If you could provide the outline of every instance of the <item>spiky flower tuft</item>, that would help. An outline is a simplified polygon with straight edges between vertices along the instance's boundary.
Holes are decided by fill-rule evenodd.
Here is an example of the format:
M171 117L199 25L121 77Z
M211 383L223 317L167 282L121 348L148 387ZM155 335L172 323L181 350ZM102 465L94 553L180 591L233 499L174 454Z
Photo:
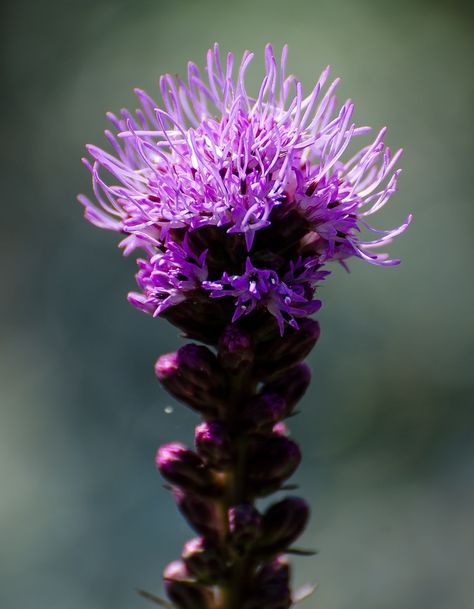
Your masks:
M317 284L327 275L326 264L334 259L344 264L352 255L379 265L395 265L400 261L372 252L406 229L411 217L395 230L379 231L367 224L367 218L385 204L397 188L399 150L393 155L383 141L386 129L381 130L372 142L347 160L342 160L352 139L371 130L352 123L354 105L349 99L338 109L335 95L338 79L326 86L330 68L325 69L311 93L304 97L301 83L293 75L285 75L286 45L278 63L270 44L265 48L265 75L256 97L249 96L245 87L245 73L254 55L245 51L235 77L231 52L222 65L217 44L207 54L206 79L195 64L189 62L187 82L165 74L160 81L162 104L157 104L144 90L135 90L141 106L134 114L122 109L119 117L109 113L115 132L105 131L112 151L87 146L92 160L84 160L92 175L96 204L81 194L86 218L97 226L126 234L121 244L126 255L139 248L146 256L138 261L137 281L141 292L128 295L133 305L156 316L187 301L199 305L216 298L225 298L233 320L256 311L267 311L276 318L282 334L286 324L298 328L298 319L316 311L320 303L314 299ZM362 241L361 233L374 232L375 240Z
M180 560L171 562L164 571L164 587L175 609L289 609L312 589L291 591L291 569L285 554L311 555L312 551L293 546L308 522L309 507L302 498L289 496L260 512L255 502L287 487L286 482L296 471L303 455L285 423L310 384L310 368L303 362L319 339L319 323L309 318L322 304L315 298L318 284L328 275L328 263L358 257L377 265L393 265L399 262L372 251L405 230L411 217L398 228L380 232L368 226L367 217L382 207L396 189L400 151L393 154L383 144L385 129L347 161L343 156L354 138L370 130L352 123L354 106L350 100L337 109L335 93L338 81L325 85L330 70L326 69L310 94L304 98L300 81L285 75L286 46L278 63L269 44L265 51L266 72L256 98L247 95L244 78L253 54L245 52L235 78L231 53L222 67L217 45L208 52L206 80L194 64L189 64L187 83L168 75L161 77L161 106L140 90L136 91L142 107L132 114L123 109L119 118L109 115L117 133L106 132L112 152L88 146L92 161L84 160L92 174L95 203L80 195L87 219L98 226L125 234L121 244L125 254L141 249L137 281L140 291L129 295L130 303L150 314L163 316L200 344L190 343L157 359L154 372L165 390L203 417L195 432L195 450L174 442L159 448L155 461L185 518L198 535L184 545ZM147 593L142 595L167 608L171 604ZM375 233L373 241L364 242L362 234Z

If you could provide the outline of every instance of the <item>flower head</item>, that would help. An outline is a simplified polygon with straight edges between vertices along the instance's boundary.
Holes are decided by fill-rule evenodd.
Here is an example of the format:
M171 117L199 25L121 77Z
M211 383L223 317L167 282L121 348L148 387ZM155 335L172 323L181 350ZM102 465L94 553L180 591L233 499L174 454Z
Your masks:
M146 254L139 262L137 281L142 292L128 296L134 306L156 315L187 300L198 302L221 297L232 303L233 320L256 311L267 311L276 318L282 334L286 323L298 327L297 319L315 312L321 304L314 297L316 285L329 273L322 268L333 259L345 264L345 259L355 256L380 265L398 264L383 254L375 254L372 249L385 245L407 228L410 217L398 228L381 232L370 227L366 219L385 204L396 189L399 170L395 168L402 151L393 154L383 143L385 128L380 131L373 142L345 161L343 156L354 137L369 132L368 127L357 127L352 121L354 106L349 99L338 110L334 93L339 80L327 85L328 67L308 96L304 97L301 83L294 76L285 74L287 47L278 62L269 44L265 52L266 72L256 97L249 96L245 87L245 73L254 55L246 51L234 77L234 56L229 52L223 65L217 44L207 54L206 78L194 63L189 63L187 82L167 75L160 77L161 105L141 90L136 90L141 107L133 114L123 109L119 117L109 114L115 132L105 131L112 151L87 146L93 161L84 160L92 175L95 203L80 195L87 219L97 226L126 234L121 243L126 255L138 248ZM375 239L368 242L361 240L361 230L375 233Z

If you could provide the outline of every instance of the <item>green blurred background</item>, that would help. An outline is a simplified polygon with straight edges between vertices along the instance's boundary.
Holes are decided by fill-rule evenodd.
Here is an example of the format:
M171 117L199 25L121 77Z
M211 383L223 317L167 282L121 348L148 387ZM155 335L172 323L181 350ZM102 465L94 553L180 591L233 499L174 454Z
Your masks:
M131 90L136 85L154 92L159 73L183 73L189 57L202 65L205 51L214 41L239 54L247 47L258 52L251 78L255 87L260 74L264 44L271 40L277 49L289 42L289 67L309 88L327 63L344 79L339 95L355 99L359 124L390 125L389 145L406 147L399 193L376 219L380 227L394 226L413 210L415 219L408 233L393 245L391 253L404 259L400 268L384 270L354 260L351 274L337 270L320 290L325 305L320 315L323 335L310 360L315 379L291 428L304 449L304 462L295 478L313 505L313 518L301 544L321 551L316 558L296 560L296 582L319 582L318 591L301 609L471 609L474 605L474 448L474 412L472 406L473 289L472 284L472 15L465 3L369 0L194 2L21 0L2 3L2 210L3 232L0 371L0 606L5 609L139 609L147 604L135 595L135 586L160 593L162 567L177 555L189 534L153 466L156 445L171 440L190 441L195 415L168 399L153 377L153 359L181 343L175 330L134 310L124 299L133 284L134 260L123 260L115 246L118 238L84 223L75 193L89 190L89 176L80 163L84 142L104 143L105 111L136 105Z

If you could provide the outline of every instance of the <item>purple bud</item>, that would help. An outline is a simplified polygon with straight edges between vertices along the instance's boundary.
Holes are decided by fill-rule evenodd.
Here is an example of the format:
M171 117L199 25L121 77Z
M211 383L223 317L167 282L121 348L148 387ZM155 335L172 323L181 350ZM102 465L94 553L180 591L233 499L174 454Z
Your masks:
M279 557L269 563L263 565L256 574L252 583L250 597L244 605L244 609L260 609L263 607L266 609L289 609L292 604L290 585L290 568L287 562L283 558Z
M224 367L232 371L236 371L251 365L253 361L253 354L252 341L250 335L239 329L235 324L230 324L224 331L219 340L218 347L218 351L219 359Z
M301 460L301 453L297 444L292 440L283 436L274 435L269 437L260 437L249 451L248 458L248 482L250 489L256 494L262 496L268 495L278 489L281 484L295 472Z
M168 384L172 381L177 373L178 369L178 354L174 352L165 354L159 357L155 364L155 373L159 381L166 386Z
M215 354L207 347L191 343L185 345L178 350L178 361L181 369L188 379L195 384L204 388L211 386L214 388L221 388L221 380L220 378L222 373Z
M275 393L263 393L248 402L243 411L243 419L246 425L254 429L261 429L273 425L286 415L287 407L285 400Z
M244 503L230 508L228 513L229 523L229 530L231 543L237 550L243 550L255 543L260 534L261 516L257 509L251 503Z
M288 437L290 432L287 426L284 422L280 421L274 425L272 429L273 433L274 434L280 436Z
M291 591L283 589L282 590L278 589L261 589L258 591L253 592L250 599L247 600L243 606L243 609L290 609L293 605L293 601L291 595Z
M320 330L318 322L308 318L304 318L298 321L299 325L299 330L291 328L285 331L284 336L278 338L261 344L258 353L257 377L270 379L278 375L283 371L294 366L303 360L310 352L319 338Z
M278 557L272 561L263 565L257 573L255 579L255 583L259 586L263 587L270 586L276 586L280 588L288 588L290 581L290 567L287 561L283 557Z
M164 571L163 576L165 580L184 581L192 581L192 577L187 567L183 561L176 560L170 563L166 566Z
M298 402L304 395L310 383L311 377L311 372L309 367L305 363L301 363L288 370L276 379L266 384L262 390L262 394L271 393L279 395L285 400L287 408L285 416L289 416Z
M221 511L218 505L212 499L192 494L177 488L174 488L173 493L176 502L179 509L190 525L197 533L204 536L210 540L217 540L223 533L225 529L225 525L222 521Z
M231 443L225 425L219 421L210 421L200 424L195 431L195 441L196 449L200 457L211 466L220 469L225 469L231 462Z
M194 298L191 300L186 300L163 311L160 316L182 330L186 337L206 343L215 344L217 341L227 320L226 312L219 301L213 302L208 298L198 299Z
M181 444L177 443L170 443L160 447L157 452L155 462L163 477L170 483L188 491L195 492L206 495L211 495L217 491L209 473L199 456Z
M218 411L218 407L221 402L224 389L224 383L221 369L215 355L206 347L193 344L189 344L180 348L177 352L164 355L159 358L155 365L155 374L166 390L179 400L189 405L196 410L208 416L215 416Z
M200 581L210 583L215 583L222 575L225 571L226 567L225 559L220 550L208 540L203 537L198 537L190 540L184 546L182 554L182 558L189 572Z
M309 506L304 500L298 497L290 496L274 504L267 509L263 516L262 527L262 533L260 545L263 552L267 554L273 554L282 552L296 540L305 528L309 517Z
M170 599L177 609L210 609L214 606L214 596L211 590L193 580L185 564L181 561L174 561L165 568L163 576L166 591Z

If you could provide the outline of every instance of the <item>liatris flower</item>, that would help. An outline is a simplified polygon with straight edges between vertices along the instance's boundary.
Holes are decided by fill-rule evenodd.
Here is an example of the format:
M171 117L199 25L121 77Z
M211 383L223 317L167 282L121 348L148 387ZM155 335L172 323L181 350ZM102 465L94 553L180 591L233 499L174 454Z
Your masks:
M376 265L389 266L399 262L373 250L386 245L409 225L410 217L398 228L382 232L369 226L368 217L383 207L397 188L399 151L393 154L383 143L385 129L347 160L344 155L354 139L371 131L352 122L354 104L348 100L338 109L335 92L339 80L327 85L328 67L305 98L300 81L285 72L287 47L278 62L269 44L265 52L266 73L255 98L246 92L245 73L254 55L246 51L234 77L232 53L222 64L217 45L208 52L205 79L195 64L189 63L187 81L165 75L160 79L161 103L156 103L145 91L136 90L141 107L133 113L123 109L119 117L109 114L115 132L106 131L110 152L88 145L91 160L84 161L91 172L96 203L81 195L86 218L97 226L125 234L121 244L126 255L140 249L137 278L139 291L129 294L129 302L149 314L163 316L191 338L209 346L190 344L160 358L155 368L158 379L170 393L199 413L205 421L196 428L196 453L177 443L159 449L156 464L171 487L182 513L200 536L186 545L181 559L165 569L165 588L177 609L284 609L296 601L290 590L290 569L283 557L305 526L309 509L303 500L289 496L260 514L255 505L257 499L280 489L297 468L301 458L299 447L289 436L283 420L289 417L311 381L308 367L302 363L318 339L320 326L309 318L322 304L315 296L318 284L329 274L328 263L336 261L345 266L348 258L358 257Z

